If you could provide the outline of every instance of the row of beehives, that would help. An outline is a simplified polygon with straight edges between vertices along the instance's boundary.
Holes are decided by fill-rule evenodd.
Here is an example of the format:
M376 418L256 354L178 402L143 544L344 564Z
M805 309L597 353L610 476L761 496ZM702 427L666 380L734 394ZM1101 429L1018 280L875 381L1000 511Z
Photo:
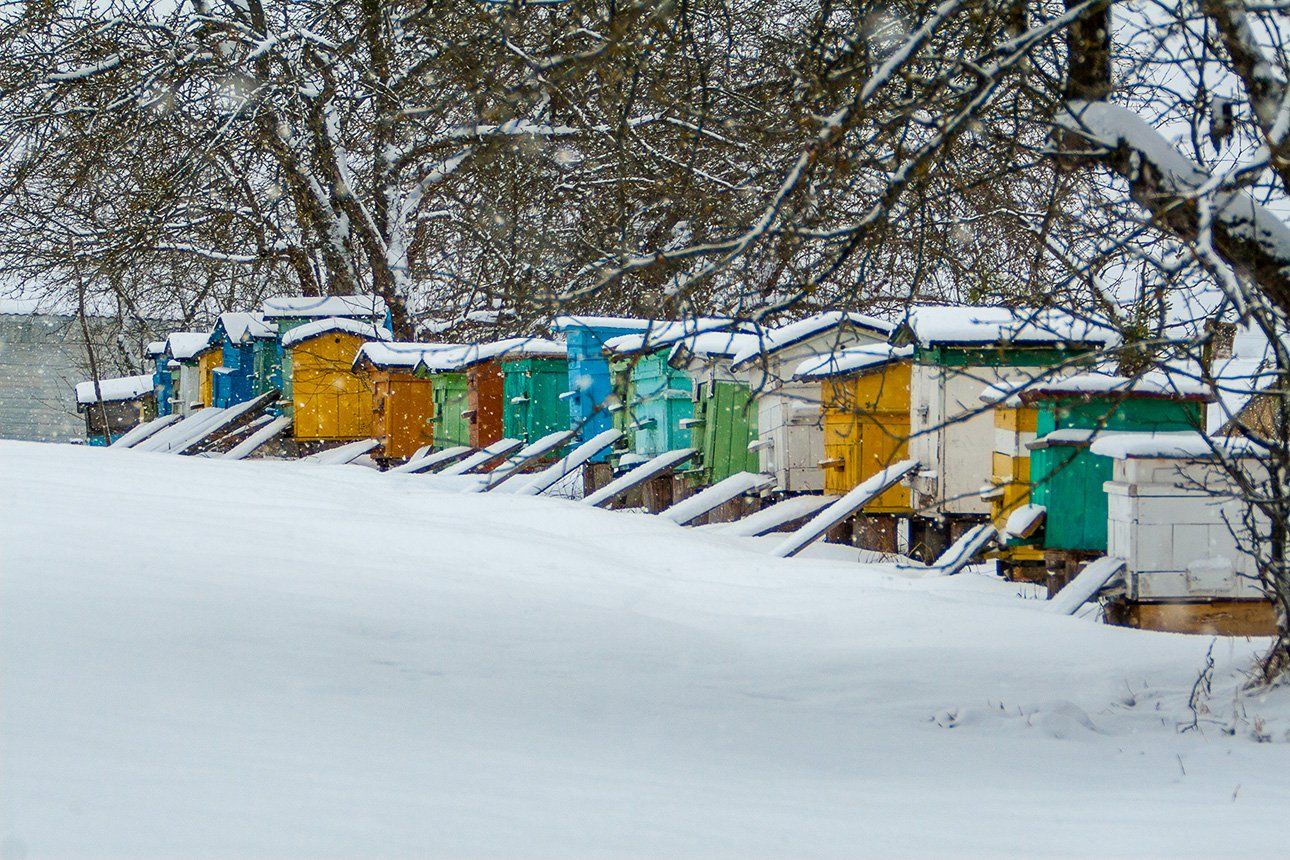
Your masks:
M822 492L839 495L896 461L912 456L921 466L908 485L893 488L866 506L853 534L862 546L934 555L964 526L992 519L1003 537L1002 563L1015 576L1049 575L1057 588L1086 560L1109 551L1130 557L1126 597L1132 604L1245 600L1259 596L1247 578L1248 566L1207 498L1159 479L1145 495L1142 471L1134 472L1136 458L1103 457L1090 447L1092 433L1192 432L1200 428L1206 390L1175 378L1155 386L1082 375L1112 338L1108 332L1058 313L989 308L915 307L896 324L854 314L828 313L772 330L715 319L666 322L616 318L560 317L553 326L565 341L528 338L474 345L389 342L384 305L367 297L270 300L260 314L224 313L211 333L177 333L155 347L154 397L159 412L228 405L280 388L294 443L304 449L372 437L380 460L400 461L422 447L483 446L506 436L528 442L567 426L583 440L613 424L627 440L611 457L619 468L666 451L692 447L700 451L684 480L698 486L746 469L774 476L776 494Z

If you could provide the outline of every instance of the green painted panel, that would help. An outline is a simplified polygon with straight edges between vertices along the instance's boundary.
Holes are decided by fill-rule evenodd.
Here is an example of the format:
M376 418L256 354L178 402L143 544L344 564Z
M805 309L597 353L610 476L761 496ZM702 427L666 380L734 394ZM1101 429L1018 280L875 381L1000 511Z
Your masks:
M751 405L751 393L746 385L728 381L701 384L695 407L695 418L702 422L692 426L692 445L702 451L702 478L705 483L714 483L741 471L758 471L758 458L755 452L748 451L748 446L756 435L756 408Z
M433 380L432 394L436 415L433 420L435 451L457 446L470 446L470 421L462 414L468 407L468 395L467 374L463 372L444 372L430 375Z

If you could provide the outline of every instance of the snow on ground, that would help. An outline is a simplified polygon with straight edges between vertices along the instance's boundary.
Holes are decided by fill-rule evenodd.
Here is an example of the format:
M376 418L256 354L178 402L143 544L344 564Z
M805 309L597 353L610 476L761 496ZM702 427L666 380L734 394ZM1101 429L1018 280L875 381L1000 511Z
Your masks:
M768 558L767 544L554 499L450 494L425 477L304 463L228 462L136 452L0 442L0 852L7 857L841 856L1283 856L1290 785L1290 700L1284 695L1233 698L1240 670L1262 642L1217 641L1213 691L1198 731L1178 731L1192 717L1186 701L1212 640L1117 629L1042 612L1043 604L984 574L932 579L827 557Z

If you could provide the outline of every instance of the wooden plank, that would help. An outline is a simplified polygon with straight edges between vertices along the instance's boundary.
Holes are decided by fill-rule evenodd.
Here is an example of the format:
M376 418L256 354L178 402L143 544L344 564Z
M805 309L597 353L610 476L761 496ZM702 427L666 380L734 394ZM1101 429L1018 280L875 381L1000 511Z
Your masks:
M967 567L984 549L988 544L998 539L998 531L992 524L986 523L975 526L964 533L928 567L928 574L946 576L955 575Z
M513 490L517 495L538 495L547 491L563 478L615 443L622 435L622 431L615 429L609 429L600 433L578 446L563 458Z
M174 453L181 447L202 436L206 429L217 423L225 411L222 407L196 410L182 419L135 446L132 450L165 453Z
M1142 603L1110 604L1107 613L1108 623L1154 631L1213 636L1272 636L1276 634L1276 618L1272 603L1267 600L1219 600L1194 602Z
M693 447L664 452L632 469L582 500L586 504L596 507L602 507L631 491L632 489L653 478L666 473L695 455L697 451Z
M278 397L278 392L273 390L246 402L215 411L222 412L201 431L173 449L175 454L192 455L207 450L218 437L253 420L265 411Z
M1054 614L1069 615L1073 614L1088 601L1092 599L1119 573L1125 568L1125 559L1108 556L1091 562L1069 583L1056 594L1045 608Z
M289 428L292 422L290 416L278 416L230 450L222 455L221 459L236 460L242 460Z
M715 525L711 527L720 531L722 535L758 536L771 532L789 523L814 515L840 498L834 495L803 495L784 499L733 523Z
M567 443L575 434L570 430L563 430L546 435L535 442L523 448L500 466L488 474L487 480L478 487L467 492L488 492L516 475L521 474L531 465Z
M423 473L459 461L477 450L467 445L458 445L436 452L431 453L418 459L387 470L387 473L408 473L412 474Z
M771 554L784 558L792 557L820 538L836 525L919 467L919 463L913 459L900 462L887 468L863 482L838 499L775 547Z
M675 504L658 514L659 517L684 525L691 523L721 505L741 495L769 487L774 483L774 477L759 473L739 472Z
M523 441L509 438L497 441L477 451L459 462L444 469L436 474L443 476L462 475L477 471L509 455L523 446Z
M319 452L301 459L301 462L310 462L327 465L344 465L373 450L380 445L377 439L361 439Z
M136 426L113 442L107 447L116 448L130 448L138 444L162 430L180 420L183 417L176 413L171 413Z

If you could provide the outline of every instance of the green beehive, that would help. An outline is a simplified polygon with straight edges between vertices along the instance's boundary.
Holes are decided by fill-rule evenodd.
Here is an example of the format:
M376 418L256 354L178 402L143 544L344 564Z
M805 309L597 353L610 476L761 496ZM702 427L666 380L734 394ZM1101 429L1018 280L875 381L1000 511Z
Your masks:
M1112 479L1113 460L1090 452L1091 441L1099 434L1195 431L1203 426L1202 404L1211 398L1205 388L1185 380L1145 377L1138 380L1091 373L1039 386L1021 393L1021 402L1038 407L1036 441L1031 442L1032 502L1047 509L1044 537L1045 550L1105 552L1107 545L1108 499L1102 485Z
M458 446L470 446L470 424L466 415L468 399L468 374L464 371L454 371L426 373L419 370L417 375L431 378L433 383L432 396L434 404L433 432L434 448L440 450Z
M554 432L569 429L569 407L564 397L569 388L568 363L564 357L526 357L504 360L500 362L504 374L503 431L505 436L530 443Z
M693 418L679 422L690 430L691 445L702 453L693 475L700 484L714 483L740 472L758 472L760 455L748 448L757 436L757 406L753 403L749 383L734 376L731 367L734 356L742 351L753 352L759 345L758 335L723 331L704 333L684 338L671 349L668 362L674 371L684 371L691 380Z

